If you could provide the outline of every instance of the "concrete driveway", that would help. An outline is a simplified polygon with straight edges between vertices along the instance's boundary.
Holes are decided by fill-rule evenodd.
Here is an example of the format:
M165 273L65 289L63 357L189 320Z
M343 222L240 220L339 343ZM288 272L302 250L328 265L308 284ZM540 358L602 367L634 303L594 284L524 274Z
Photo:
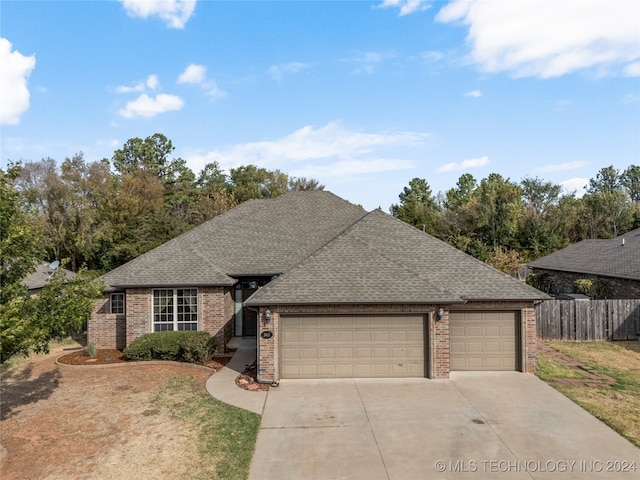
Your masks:
M640 478L640 450L533 375L514 372L455 373L448 380L398 379L288 380L269 390L250 474L252 480L274 479L283 480L339 479L362 480L390 479L397 480L450 478L549 479L605 478L632 479Z

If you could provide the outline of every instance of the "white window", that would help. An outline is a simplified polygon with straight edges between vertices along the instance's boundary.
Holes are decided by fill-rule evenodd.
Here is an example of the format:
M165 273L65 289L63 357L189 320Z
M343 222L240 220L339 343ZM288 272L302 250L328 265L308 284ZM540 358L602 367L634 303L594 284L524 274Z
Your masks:
M111 314L125 314L125 293L112 293L110 296L110 306Z
M197 330L198 321L197 302L197 289L157 289L153 291L153 332L170 331Z

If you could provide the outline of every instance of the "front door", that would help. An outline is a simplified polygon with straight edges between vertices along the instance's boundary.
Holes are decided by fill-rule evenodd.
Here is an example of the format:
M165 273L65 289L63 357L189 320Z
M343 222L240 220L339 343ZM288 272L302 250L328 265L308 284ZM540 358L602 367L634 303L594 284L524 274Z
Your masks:
M257 334L257 312L244 308L243 311L243 330L242 334L246 337L255 337Z

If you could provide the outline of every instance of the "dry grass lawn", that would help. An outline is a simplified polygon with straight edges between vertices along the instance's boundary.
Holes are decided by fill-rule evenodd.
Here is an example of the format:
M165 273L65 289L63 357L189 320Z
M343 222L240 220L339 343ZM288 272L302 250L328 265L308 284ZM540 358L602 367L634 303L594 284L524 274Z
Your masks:
M614 378L617 382L610 386L593 387L580 385L566 385L551 383L554 387L635 444L640 447L640 342L584 342L578 343L570 342L550 341L545 343L560 352L585 365ZM579 370L571 369L540 353L539 358L539 377L550 382L568 378L582 378Z

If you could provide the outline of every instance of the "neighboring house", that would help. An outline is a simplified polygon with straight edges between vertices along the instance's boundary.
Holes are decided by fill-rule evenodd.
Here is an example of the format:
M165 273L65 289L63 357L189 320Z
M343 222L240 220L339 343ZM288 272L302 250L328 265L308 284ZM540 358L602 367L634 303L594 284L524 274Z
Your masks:
M23 282L27 287L30 295L37 295L47 283L54 273L56 269L59 269L59 262L48 263L44 262L39 264L35 272L26 277ZM66 278L73 279L77 275L73 272L62 268Z
M640 298L640 228L612 239L584 240L529 263L528 267L543 278L549 292L556 295L570 293L574 293L574 281L581 279L599 279L605 287L607 294L607 298L619 299L630 298Z
M167 330L204 330L217 337L221 345L233 336L257 336L258 377L265 382L289 378L359 377L411 377L448 378L450 370L500 370L535 371L536 337L534 303L548 296L379 210L368 212L326 191L290 192L275 199L248 201L102 276L107 288L105 297L98 301L88 327L89 341L99 347L123 348L144 333Z

